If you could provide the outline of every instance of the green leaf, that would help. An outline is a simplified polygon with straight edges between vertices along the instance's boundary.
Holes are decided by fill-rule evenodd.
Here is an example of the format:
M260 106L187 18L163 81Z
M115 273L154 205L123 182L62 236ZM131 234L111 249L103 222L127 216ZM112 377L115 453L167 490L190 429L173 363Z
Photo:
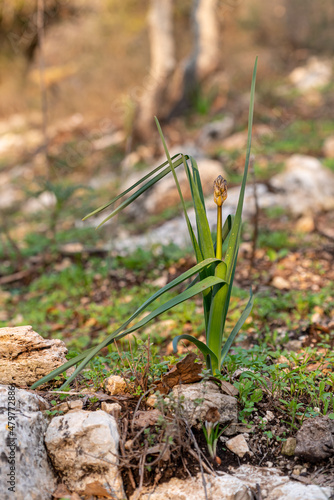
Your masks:
M64 390L85 367L100 350L113 342L120 339L144 326L153 319L172 308L208 288L223 282L222 280L214 276L211 276L195 284L193 287L187 289L182 293L163 304L153 311L147 316L130 328L127 329L123 332L118 334L115 332L107 337L107 338L89 353L76 369L74 373L69 378L62 386L60 390Z
M103 205L92 212L85 216L82 220L86 220L90 217L94 216L107 208L131 191L136 187L148 179L156 173L160 171L162 168L167 166L169 162L165 160L165 162L161 164L149 173L141 178L141 179L127 189L115 197L109 202L107 204ZM183 162L179 160L175 162L175 167L179 166ZM163 171L166 171L165 175L171 171L169 167ZM181 154L179 153L171 157L174 159Z
M212 350L204 343L192 336L187 334L181 334L173 339L173 348L174 352L177 352L177 345L180 340L184 339L189 341L193 343L202 353L205 358L209 357L211 360L211 365L214 364L218 364L218 361L216 356Z
M215 354L218 363L211 366L213 374L219 369L223 335L223 330L225 322L225 318L224 314L226 314L225 305L229 286L224 286L216 287L213 292L212 304L211 304L206 341L208 346ZM225 282L227 268L225 262L220 262L217 266L214 274Z
M127 326L147 308L152 303L166 292L198 273L206 267L219 262L217 259L207 259L199 263L192 267L192 268L173 280L155 293L140 306L125 323L120 326L111 336L117 335L127 328ZM36 388L42 384L48 382L56 376L62 374L70 368L83 360L93 352L97 348L92 348L70 360L38 381L33 384L32 389ZM101 346L97 352L102 348Z
M245 322L251 311L253 306L254 299L252 291L252 289L250 289L250 297L248 302L238 321L237 322L222 349L221 354L221 367L235 339L241 328Z
M254 107L255 89L257 65L258 58L256 56L253 73L251 88L250 102L248 122L248 133L246 157L243 177L235 217L233 223L225 260L227 267L227 272L226 279L232 286L233 280L233 271L235 268L235 264L237 257L239 246L239 241L241 229L241 221L244 198L250 155L252 134L253 116Z

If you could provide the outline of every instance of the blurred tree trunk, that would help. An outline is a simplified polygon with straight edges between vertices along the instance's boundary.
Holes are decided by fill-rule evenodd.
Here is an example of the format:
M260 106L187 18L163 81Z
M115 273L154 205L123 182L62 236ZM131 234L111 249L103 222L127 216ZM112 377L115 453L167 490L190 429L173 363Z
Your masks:
M158 112L159 108L162 103L165 96L170 75L173 73L175 66L175 47L173 35L172 6L174 0L151 0L148 16L151 61L149 77L145 83L143 94L140 100L138 110L135 127L137 134L143 139L148 138L154 126L154 117Z
M175 76L174 84L171 93L171 97L172 105L168 115L168 118L182 114L186 109L190 107L198 92L202 81L217 69L219 62L219 26L216 12L217 8L218 0L194 0L192 16L192 23L194 35L193 51L189 58L180 65Z
M172 0L152 0L148 17L149 21L151 56L151 66L149 80L139 104L135 126L135 132L142 140L150 136L154 122L153 117L158 114L162 118L170 118L178 115L185 111L191 104L198 91L201 82L216 70L219 63L219 26L216 12L218 0L193 0L192 19L192 26L194 35L193 50L189 57L176 67L175 58L175 49L172 26Z

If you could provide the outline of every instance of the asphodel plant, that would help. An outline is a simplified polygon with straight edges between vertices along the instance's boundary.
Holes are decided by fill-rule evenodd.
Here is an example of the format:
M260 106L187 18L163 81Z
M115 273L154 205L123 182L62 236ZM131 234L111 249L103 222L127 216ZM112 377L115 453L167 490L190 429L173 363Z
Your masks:
M234 340L252 309L253 301L252 290L247 305L229 335L224 333L235 271L240 240L242 211L250 154L257 60L256 58L252 79L248 125L248 136L246 158L244 171L237 208L234 216L229 216L222 224L222 207L227 195L226 181L220 176L215 180L213 193L217 208L217 236L215 242L212 236L207 217L199 170L195 159L181 153L171 157L169 153L158 119L156 122L166 155L167 160L126 190L106 204L86 216L84 220L104 210L128 194L132 192L123 202L106 217L99 227L132 203L144 192L172 171L180 198L192 245L196 256L197 264L159 290L149 298L132 314L130 318L98 345L73 358L34 384L33 389L66 371L74 365L78 365L73 373L62 386L62 390L66 388L100 350L129 334L143 327L150 321L167 311L198 294L202 294L203 300L206 342L202 342L188 334L178 335L173 341L174 349L177 350L177 343L183 339L189 340L197 346L204 356L207 367L214 375L220 372L227 354ZM190 187L196 218L196 232L191 225L175 170L180 166L184 167ZM143 311L168 291L191 279L190 285L183 291L160 305L141 320L133 323Z

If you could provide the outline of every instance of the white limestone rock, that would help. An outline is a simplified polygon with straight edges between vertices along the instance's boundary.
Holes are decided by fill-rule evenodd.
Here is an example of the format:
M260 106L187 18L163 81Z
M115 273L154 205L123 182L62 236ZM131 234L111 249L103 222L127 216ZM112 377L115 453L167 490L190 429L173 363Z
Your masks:
M282 200L283 205L290 209L296 215L314 214L323 210L330 210L334 208L334 174L328 169L322 166L321 162L316 158L310 156L294 154L288 159L285 166L285 170L272 178L270 182L273 187L284 193Z
M151 488L144 488L138 498L136 490L129 500L204 500L207 498L212 499L237 500L252 500L253 496L249 488L245 485L237 478L232 476L226 475L220 477L216 477L204 474L205 482L206 480L207 497L205 495L201 473L195 477L184 480L174 478L169 482L158 485L155 489Z
M236 500L250 500L254 498L253 492L256 491L256 485L259 484L261 491L261 497L264 500L327 500L334 490L329 487L321 487L314 485L307 485L291 480L288 476L284 476L279 472L273 468L263 468L246 465L243 465L237 469L233 469L232 474L223 474L219 476L212 476L204 474L207 492L207 498L213 499ZM160 484L155 488L145 488L141 491L140 495L136 497L136 490L129 500L180 500L203 500L206 498L204 490L202 477L200 473L196 477L183 480L174 478L167 483Z
M38 380L66 362L66 356L67 350L63 341L57 339L53 340L45 339L33 330L31 326L21 326L12 328L6 327L0 329L0 383L5 384L13 384L16 386L29 386Z
M118 453L119 435L114 417L103 411L90 412L82 410L53 418L46 432L45 441L49 456L53 465L70 491L80 494L92 494L101 488L118 500L125 498L121 476L118 470Z
M224 425L228 424L232 424L231 427L238 421L237 406L237 401L234 397L223 394L215 383L210 381L207 381L199 383L178 385L173 388L173 393L176 399L183 397L182 405L184 409L186 418L191 426L201 427L201 422L204 422L206 414L209 409L214 407L218 409L220 416L219 422Z
M238 457L243 458L246 454L250 452L248 445L245 438L242 434L240 434L236 436L229 440L225 443L227 448L238 456Z
M0 468L1 472L0 491L0 500L51 500L52 494L56 488L56 479L55 474L49 463L44 443L44 433L47 427L48 422L41 412L49 407L48 402L37 395L21 389L10 390L12 386L0 385ZM7 490L12 485L6 481L11 479L8 473L15 472L15 492ZM14 420L7 419L12 415L16 416ZM6 427L12 423L14 424L13 429ZM15 408L9 402L15 403ZM9 467L15 467L12 471Z

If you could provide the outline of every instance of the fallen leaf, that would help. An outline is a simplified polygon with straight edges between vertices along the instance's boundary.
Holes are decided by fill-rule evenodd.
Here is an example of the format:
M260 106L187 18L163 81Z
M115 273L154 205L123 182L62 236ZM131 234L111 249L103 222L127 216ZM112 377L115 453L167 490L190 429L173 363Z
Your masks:
M71 497L71 493L68 489L65 484L62 483L58 485L56 490L53 494L53 496L55 499L66 498L70 499Z
M237 396L239 393L238 389L233 385L226 381L221 381L221 388L224 393L231 396Z
M202 378L201 373L204 366L200 363L194 363L197 356L195 353L189 353L186 357L174 365L170 371L163 376L161 381L157 383L156 391L157 389L161 393L165 394L176 385L181 383L185 384L194 383L200 381Z
M83 493L85 495L91 495L100 496L112 499L115 497L107 490L97 481L94 481L94 482L87 484Z

